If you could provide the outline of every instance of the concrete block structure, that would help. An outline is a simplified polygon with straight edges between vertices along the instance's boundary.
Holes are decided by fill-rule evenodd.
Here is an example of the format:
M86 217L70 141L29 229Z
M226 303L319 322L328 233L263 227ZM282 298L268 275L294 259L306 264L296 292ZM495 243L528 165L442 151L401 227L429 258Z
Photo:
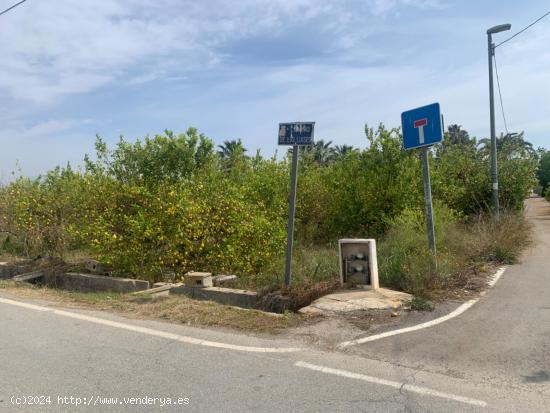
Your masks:
M350 283L365 286L369 286L374 290L379 289L379 283L376 244L376 239L339 239L339 254L340 276L341 284Z

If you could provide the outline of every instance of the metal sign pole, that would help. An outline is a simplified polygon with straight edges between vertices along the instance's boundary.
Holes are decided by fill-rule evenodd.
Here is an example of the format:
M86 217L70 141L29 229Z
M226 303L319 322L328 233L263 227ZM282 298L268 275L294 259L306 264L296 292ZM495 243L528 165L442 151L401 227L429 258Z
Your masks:
M429 147L423 147L421 152L423 167L423 177L424 189L425 201L426 221L429 247L433 255L436 255L435 235L433 219L433 209L431 189L430 175L429 168Z
M431 188L429 168L429 146L439 143L443 140L443 117L441 113L439 102L403 112L401 115L403 135L403 143L404 149L409 150L417 148L421 148L421 153L423 168L423 178L425 202L425 212L429 247L435 258L436 249Z
M287 246L285 268L285 285L290 287L291 277L291 264L292 260L293 238L294 228L295 212L297 181L297 176L299 149L298 145L293 145L292 154L292 167L291 172L289 208L288 217L287 240Z

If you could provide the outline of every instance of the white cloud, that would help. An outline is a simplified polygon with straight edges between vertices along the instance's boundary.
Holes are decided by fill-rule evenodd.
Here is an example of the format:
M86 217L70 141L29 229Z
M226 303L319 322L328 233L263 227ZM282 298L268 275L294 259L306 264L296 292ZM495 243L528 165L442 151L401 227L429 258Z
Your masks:
M0 141L5 149L0 155L0 163L11 165L16 157L22 160L28 172L40 171L69 160L81 160L83 153L93 150L93 135L96 131L116 137L118 128L126 130L130 138L170 128L177 130L193 124L214 137L242 137L249 147L274 148L270 126L284 120L317 120L319 138L333 139L338 143L364 145L363 122L374 125L381 121L390 126L398 126L401 110L436 100L441 102L447 123L458 122L476 136L487 135L487 67L485 31L494 18L443 0L193 0L58 0L54 2L30 1L0 19L0 103L6 110L0 112ZM542 23L497 50L505 104L511 129L538 134L540 145L550 118L550 48L550 30ZM298 49L297 58L270 60L277 47L284 50ZM102 119L87 126L77 119L89 117ZM311 45L313 52L304 59L300 53ZM74 96L102 89L102 93ZM502 122L497 116L497 127L502 130ZM251 43L256 50L245 50Z
M380 15L385 14L391 11L394 11L400 7L398 6L411 6L423 8L439 8L443 6L442 0L371 0L372 4L372 9L375 14Z
M229 40L255 36L263 32L275 37L290 24L309 22L320 16L328 16L324 29L339 32L342 46L350 47L359 40L356 33L358 29L357 12L369 11L371 6L359 0L330 0L323 2L312 0L244 0L238 1L210 0L205 2L169 0L56 0L55 2L35 1L26 3L2 18L0 29L0 49L3 55L0 64L0 89L15 98L41 104L54 103L66 95L91 91L132 73L131 83L138 84L168 73L171 68L177 67L179 72L194 69L214 66L223 62L223 57L216 48ZM396 7L400 0L375 0L375 11L381 11ZM405 3L417 3L422 6L433 0L404 0ZM165 72L157 70L160 65L165 67Z
M46 121L28 125L19 125L12 128L3 129L0 135L0 141L4 141L4 142L15 139L20 140L32 140L37 138L50 137L55 137L56 134L69 131L83 124L91 122L88 120L64 119L52 119Z

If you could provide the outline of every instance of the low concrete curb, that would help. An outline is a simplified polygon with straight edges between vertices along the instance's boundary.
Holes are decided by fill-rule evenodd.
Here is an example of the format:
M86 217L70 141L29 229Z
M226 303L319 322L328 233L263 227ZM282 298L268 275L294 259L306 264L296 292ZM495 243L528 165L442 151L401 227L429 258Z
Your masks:
M183 285L182 283L178 283L176 284L168 284L160 286L155 287L150 289L138 291L131 293L134 295L140 295L144 296L149 295L155 296L162 295L168 295L171 289Z
M24 273L29 271L28 265L20 264L16 264L5 262L0 262L0 280L5 279L10 279L16 276Z
M22 282L27 282L38 281L44 277L43 273L39 271L35 271L37 272L32 272L19 275L13 277L12 279L13 281Z
M72 273L48 275L45 280L46 284L52 286L59 288L84 292L106 292L129 293L149 289L150 285L148 281L133 279L122 278L103 276L90 274Z
M229 305L244 308L254 308L258 301L258 293L251 291L234 289L219 287L214 287L196 288L184 286L174 287L170 289L170 294L182 294L194 299L203 300L209 300L217 302L221 304Z

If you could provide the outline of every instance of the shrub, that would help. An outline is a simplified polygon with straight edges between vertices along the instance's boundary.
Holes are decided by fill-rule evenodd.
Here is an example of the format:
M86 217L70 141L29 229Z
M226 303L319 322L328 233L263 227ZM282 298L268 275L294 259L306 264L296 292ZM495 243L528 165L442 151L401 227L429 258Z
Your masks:
M378 251L381 283L421 296L425 295L427 291L437 290L443 288L449 280L464 264L462 257L455 252L461 248L454 242L453 233L458 230L459 217L457 213L437 202L434 206L434 221L436 236L437 259L434 258L428 248L427 243L425 221L423 211L419 209L405 209L403 213L390 222L388 231L379 244Z
M32 180L27 178L18 179L8 187L2 189L1 218L1 229L10 235L10 248L28 255L49 254L61 257L71 244L71 238L67 231L68 223L79 214L78 210L79 206L78 200L81 194L78 182L78 176L69 167L65 169L57 168L47 174L44 178Z
M512 264L517 262L521 253L531 242L531 227L523 215L515 211L502 211L498 222L491 216L487 214L481 214L471 217L468 222L469 236L469 249L472 259L482 262L486 261L499 263Z
M44 254L62 256L75 250L83 251L111 264L116 274L145 277L154 280L171 278L189 270L239 273L243 286L258 288L282 285L290 170L289 159L263 158L260 153L250 157L238 141L227 141L221 155L216 154L212 140L191 128L178 136L169 131L131 143L123 139L111 150L101 138L96 139L96 158L86 156L84 169L57 168L36 179L20 178L0 189L0 230L4 235L2 249L30 256ZM375 129L365 127L368 149L331 151L328 143L320 142L312 149L302 151L299 168L296 233L293 279L297 286L312 283L331 283L339 277L335 241L344 237L379 237L382 283L422 295L456 281L464 268L485 260L510 261L515 260L527 230L517 215L502 215L506 225L496 226L480 213L488 209L491 197L487 145L479 146L476 140L455 130L430 156L432 171L438 250L436 262L426 248L423 206L422 172L418 152L403 150L400 131L379 126ZM501 137L499 150L501 174L501 204L511 210L520 211L525 196L532 185L536 163L523 137L509 138ZM518 234L507 233L514 227Z
M283 220L275 220L265 210L247 202L240 191L221 177L216 181L204 182L199 179L185 184L166 185L153 191L144 187L122 184L109 206L80 228L73 231L75 236L79 236L99 258L110 264L120 273L128 273L159 281L166 274L174 272L181 274L191 270L210 271L216 273L235 272L245 274L252 274L261 269L283 250L285 237Z
M436 258L428 251L425 224L422 212L418 210L406 210L391 222L389 229L379 245L379 260L381 283L412 293L420 298L429 297L448 287L463 286L467 284L471 275L485 263L508 264L516 262L520 254L530 242L530 226L522 215L516 212L504 211L498 223L490 214L481 214L474 217L465 218L441 204L436 204L434 213L437 249Z

